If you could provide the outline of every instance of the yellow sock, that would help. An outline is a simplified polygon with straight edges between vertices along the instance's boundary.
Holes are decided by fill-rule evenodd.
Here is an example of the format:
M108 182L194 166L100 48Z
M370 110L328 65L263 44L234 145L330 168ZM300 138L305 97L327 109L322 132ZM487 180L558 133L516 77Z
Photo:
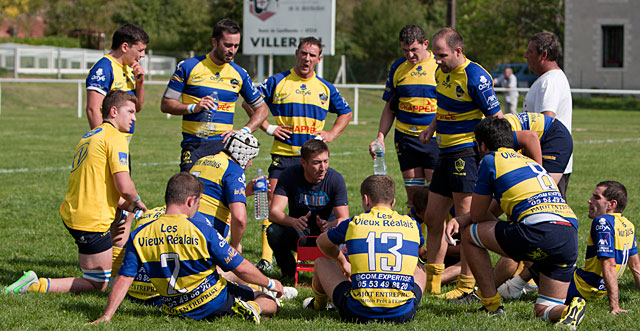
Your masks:
M247 303L254 307L258 312L260 314L262 313L262 309L260 305L257 302L253 301L247 301Z
M125 251L125 247L116 246L112 246L113 257L112 258L112 275L117 275L119 269L123 261Z
M461 296L465 294L470 293L474 291L475 280L472 275L459 274L456 287L452 290L444 294L438 295L436 297L447 299L459 298Z
M267 219L266 219L262 221L262 252L261 259L263 259L269 262L273 262L272 261L273 252L268 243L267 236L267 230L268 226L272 223Z
M482 305L489 311L493 312L497 310L501 305L501 298L500 294L496 292L496 295L490 298L486 298L482 296L482 295L479 290L478 293L479 297L480 295Z
M425 292L431 294L439 294L441 291L441 277L444 270L444 264L425 264L425 267L427 275L427 279L426 288Z
M312 288L314 295L314 307L312 307L316 310L322 310L326 309L328 304L329 298L325 293L320 293L317 289L312 279Z
M49 279L47 278L38 278L39 282L31 284L28 288L28 291L31 292L47 293L49 288Z

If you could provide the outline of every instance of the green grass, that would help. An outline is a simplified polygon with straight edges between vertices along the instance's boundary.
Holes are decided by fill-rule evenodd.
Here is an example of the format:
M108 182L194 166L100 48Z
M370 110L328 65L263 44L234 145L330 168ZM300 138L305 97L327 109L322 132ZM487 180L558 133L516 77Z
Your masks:
M68 173L75 145L88 128L86 118L78 119L76 115L76 87L72 85L47 85L4 83L2 87L2 113L0 117L0 250L0 285L7 285L18 278L24 270L34 269L40 277L80 276L75 245L62 224L58 211L67 187ZM574 110L575 161L568 192L568 200L580 220L580 257L577 264L582 266L590 221L587 217L587 202L596 182L607 179L615 179L625 184L629 192L629 204L624 214L634 222L638 219L640 188L640 148L640 112L616 109L590 110L580 108ZM180 134L180 117L168 119L159 111L159 102L164 86L147 86L147 105L139 115L131 148L134 183L148 207L161 205L167 179L178 170ZM30 294L20 296L0 296L0 324L5 329L76 329L101 315L107 300L107 293L63 294ZM382 104L379 91L363 90L360 96L360 125L348 127L342 136L331 144L331 166L344 175L349 193L351 216L362 212L358 190L361 181L372 172L372 163L367 152L367 144L375 137ZM505 302L507 317L500 319L490 319L480 314L471 313L479 306L462 307L446 304L432 298L423 298L415 320L401 327L408 329L543 329L551 326L532 317L533 296L529 295L522 300ZM201 322L167 317L155 309L124 302L110 324L95 329L181 329L196 328L245 329L253 326L233 318L226 318L211 322ZM285 330L316 329L388 329L386 325L349 325L338 322L336 312L316 313L300 309L301 301L312 292L307 288L301 288L299 298L284 303L284 307L275 318L263 321L261 328ZM606 300L588 304L586 317L582 325L586 329L634 329L640 321L638 312L616 317L608 314L608 304ZM245 257L255 262L260 256L259 223L251 218L243 241ZM640 296L628 270L621 282L621 307L638 310ZM402 211L406 199L395 154L391 152L387 154L388 171L396 181L397 210ZM258 168L268 168L271 139L260 131L257 136L263 146L254 166L247 170L247 177L253 177ZM246 115L240 110L236 123L237 129L246 122ZM344 90L345 97L352 103L353 92ZM247 208L251 212L254 206L251 200ZM336 118L329 115L328 126ZM275 277L280 273L276 271L268 275ZM386 145L392 146L391 136Z

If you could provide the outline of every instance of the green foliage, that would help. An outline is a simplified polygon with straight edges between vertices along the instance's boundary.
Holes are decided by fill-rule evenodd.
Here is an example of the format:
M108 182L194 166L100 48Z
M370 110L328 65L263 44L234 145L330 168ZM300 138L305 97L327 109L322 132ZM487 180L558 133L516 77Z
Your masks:
M430 7L418 0L392 0L362 0L358 6L354 7L352 16L353 26L349 36L352 48L347 47L346 51L363 59L372 59L387 67L395 60L402 56L398 39L399 32L406 24L415 24L420 26L425 30L428 40L433 31L444 24L444 12L443 1L427 1L433 3Z
M123 8L125 0L110 0L107 6L104 1L96 0L51 0L48 4L45 17L46 17L49 29L49 33L53 35L65 35L71 31L79 29L95 31L105 33L110 41L111 34L118 26L111 20L111 16Z
M523 56L528 44L529 39L536 33L545 31L555 33L562 41L564 28L564 2L560 0L528 0L518 1L502 0L494 1L470 0L470 1L457 1L456 28L462 35L465 41L464 51L469 58L480 63L489 70L499 63L518 62L524 62Z
M82 276L77 264L77 248L61 222L58 210L67 188L68 173L76 142L88 129L86 118L76 118L76 86L72 84L3 83L0 122L3 152L0 156L0 262L0 287L11 283L26 270L32 269L44 277ZM574 108L574 169L568 189L568 201L580 220L578 266L584 265L584 256L590 221L587 217L587 200L597 182L607 179L617 180L628 186L629 202L624 214L638 227L640 208L640 154L640 113L612 107L607 112ZM148 207L161 205L167 179L178 170L181 117L173 116L169 119L159 111L159 103L165 86L146 84L147 100L144 109L137 116L136 132L131 143L133 181ZM285 302L281 311L273 318L263 320L261 326L255 327L236 318L226 318L210 322L201 322L167 317L156 309L124 302L109 325L88 328L104 330L180 330L202 328L229 330L268 329L287 330L387 330L393 326L382 324L355 325L338 322L336 312L317 312L301 309L301 301L312 294L310 288L300 288L299 298ZM30 294L18 296L0 296L0 325L7 330L43 329L47 330L76 329L101 315L107 302L107 293L59 294ZM480 305L456 306L425 295L418 309L415 321L401 326L403 330L422 330L426 327L437 330L551 330L553 326L532 317L535 295L527 295L521 300L505 301L506 317L494 319L474 312ZM360 125L347 127L343 135L331 144L331 167L343 173L348 191L350 215L361 213L359 184L372 170L367 145L376 136L382 103L379 90L360 90ZM640 322L637 312L619 316L609 315L607 299L588 303L586 315L581 328L588 330L634 330ZM250 217L242 243L244 256L255 263L260 257L260 223ZM395 210L403 212L406 198L398 165L392 146L392 136L385 141L390 149L387 155L388 171L396 182L397 202ZM627 270L620 283L621 307L637 310L640 301L640 293L635 287L631 273ZM266 169L270 163L269 152L273 139L262 132L257 132L262 148L253 166L247 169L247 178L254 177L258 168ZM238 128L248 121L243 111L238 111L234 126ZM341 89L342 93L353 106L353 90ZM253 200L249 197L247 211L253 211ZM279 274L278 267L268 275L276 278ZM303 273L304 281L309 282L309 273ZM334 121L329 115L327 126Z
M75 38L66 37L62 36L46 36L48 37L36 38L19 38L15 37L5 38L0 38L0 43L17 43L29 45L43 45L60 47L73 48L80 48L80 41Z

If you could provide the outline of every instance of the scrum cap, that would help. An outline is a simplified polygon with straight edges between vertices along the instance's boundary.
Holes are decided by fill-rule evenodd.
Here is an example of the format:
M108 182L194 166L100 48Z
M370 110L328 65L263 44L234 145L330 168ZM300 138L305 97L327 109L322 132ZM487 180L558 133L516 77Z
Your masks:
M225 143L224 148L225 152L230 156L244 169L249 162L251 160L257 156L259 152L259 144L257 139L252 134L241 131L235 131L230 135Z

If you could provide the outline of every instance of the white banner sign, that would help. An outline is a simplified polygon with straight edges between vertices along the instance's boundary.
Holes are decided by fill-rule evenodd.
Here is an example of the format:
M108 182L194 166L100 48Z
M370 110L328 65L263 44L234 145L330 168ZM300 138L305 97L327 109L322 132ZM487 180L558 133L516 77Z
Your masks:
M293 55L300 39L311 36L320 39L323 46L323 55L334 55L335 19L335 0L244 0L244 10L242 44L242 53L250 55Z

